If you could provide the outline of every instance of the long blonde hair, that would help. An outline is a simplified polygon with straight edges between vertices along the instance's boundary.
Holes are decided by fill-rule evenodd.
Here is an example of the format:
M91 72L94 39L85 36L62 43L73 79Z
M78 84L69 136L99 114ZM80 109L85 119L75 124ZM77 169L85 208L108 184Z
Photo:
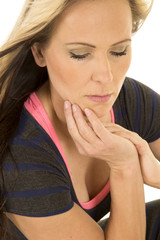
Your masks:
M132 32L133 34L137 32L141 27L146 19L148 15L151 10L154 0L128 0L129 4L131 8L132 16Z
M0 50L0 181L0 239L5 239L5 229L4 225L5 219L4 211L3 207L5 203L5 199L3 193L5 191L3 179L3 157L6 150L9 150L9 141L13 136L17 127L24 102L32 92L39 88L47 79L48 75L46 67L42 68L36 65L31 51L31 47L36 41L45 44L50 38L51 34L56 26L56 22L63 12L73 4L81 0L26 0L23 8L14 28L5 44L4 44ZM128 0L132 13L133 24L132 33L137 32L142 25L151 9L154 0Z
M2 46L0 56L0 77L7 71L8 67L18 53L21 52L24 46L27 42L31 44L36 40L41 42L45 42L47 37L49 38L48 34L44 37L45 29L48 26L54 26L54 22L57 17L62 14L65 9L76 2L81 0L26 0L21 13L15 25L15 26L6 43ZM144 22L153 4L153 0L128 0L131 8L132 14L133 23L132 32L133 33L137 32ZM0 102L3 97L3 92L6 87L7 82L1 91ZM29 48L31 46L28 44ZM48 31L48 33L52 31Z

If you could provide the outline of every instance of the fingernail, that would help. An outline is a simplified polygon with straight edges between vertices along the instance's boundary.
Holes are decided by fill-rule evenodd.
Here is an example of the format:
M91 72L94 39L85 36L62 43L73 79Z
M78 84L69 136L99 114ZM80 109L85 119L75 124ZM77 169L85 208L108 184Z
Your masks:
M72 109L74 113L75 112L77 111L77 106L76 105L72 105Z
M91 115L91 111L87 108L84 109L86 115L89 116Z
M68 109L70 105L69 101L65 101L64 104L64 108L67 109Z

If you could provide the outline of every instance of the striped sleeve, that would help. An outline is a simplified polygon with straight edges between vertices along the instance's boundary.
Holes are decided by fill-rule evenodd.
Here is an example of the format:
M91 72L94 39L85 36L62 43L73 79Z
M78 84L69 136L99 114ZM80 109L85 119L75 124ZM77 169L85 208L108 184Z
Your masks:
M7 201L5 205L6 211L9 212L20 215L34 217L44 217L59 214L67 211L72 208L73 204L70 191L70 182L62 159L56 148L49 138L49 136L44 134L37 129L33 128L33 124L27 123L27 128L23 125L21 129L18 130L18 134L14 138L10 146L10 151L7 152L3 168L4 170L4 176L6 192L4 193L7 197ZM25 129L30 129L30 134L26 133ZM16 162L16 167L12 160L13 157Z
M152 142L160 138L160 95L145 85L133 79L127 78L126 79L123 86L118 98L116 102L115 111L115 117L118 123L124 127L132 131L136 132L144 139L149 142Z

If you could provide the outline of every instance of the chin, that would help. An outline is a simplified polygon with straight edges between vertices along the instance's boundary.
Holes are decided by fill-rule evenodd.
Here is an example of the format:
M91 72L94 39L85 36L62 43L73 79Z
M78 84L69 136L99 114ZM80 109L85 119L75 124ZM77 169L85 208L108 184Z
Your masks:
M111 108L113 107L108 104L99 104L97 105L93 106L91 109L95 112L98 117L100 117L104 116L109 113Z
M111 116L110 111L112 107L113 106L111 106L107 104L102 104L104 105L100 104L102 105L88 106L86 106L81 109L85 109L86 107L92 110L96 115L100 121L104 124L106 124L111 121Z

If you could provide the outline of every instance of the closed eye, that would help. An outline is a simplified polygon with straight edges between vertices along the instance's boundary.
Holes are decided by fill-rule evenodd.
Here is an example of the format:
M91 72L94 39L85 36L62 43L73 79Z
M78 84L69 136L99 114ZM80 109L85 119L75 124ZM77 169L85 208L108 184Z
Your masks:
M87 53L82 55L73 53L74 52L70 52L70 57L79 61L79 60L83 60L87 58L90 54L91 53ZM125 50L121 52L111 51L110 54L115 57L121 57L127 54L127 49L125 49Z
M116 56L114 57L119 57L123 56L127 54L127 50L125 48L125 50L121 52L117 52L111 51L111 55Z
M78 55L71 52L70 53L70 57L78 60L82 60L89 56L91 54L87 53L82 55Z

